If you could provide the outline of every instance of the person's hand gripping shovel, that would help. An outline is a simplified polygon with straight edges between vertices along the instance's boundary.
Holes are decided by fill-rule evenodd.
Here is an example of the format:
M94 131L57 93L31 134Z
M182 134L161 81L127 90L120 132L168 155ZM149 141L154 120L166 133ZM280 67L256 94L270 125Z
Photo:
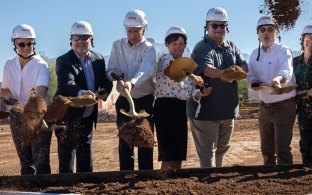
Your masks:
M1 105L0 114L0 120L2 120L7 119L10 115L9 106L13 106L16 102L17 104L17 100L15 99L6 99L2 97L0 99L0 107Z
M281 87L279 85L273 84L266 84L262 82L255 82L251 84L252 89L257 90L258 90L264 87L268 87L271 88L272 91L271 94L278 95L285 93L288 93L295 89L296 89L297 85L293 85L289 86Z
M126 116L130 117L131 119L130 121L123 124L118 127L119 130L118 135L121 138L131 146L150 148L153 148L154 144L154 136L150 124L146 118L150 116L151 115L144 110L137 112L136 112L134 103L129 91L126 87L125 90L125 94L128 101L130 107L128 113L126 110L122 109L119 111ZM119 85L124 85L123 76L123 74L118 75L113 72L111 75L115 80L121 84Z

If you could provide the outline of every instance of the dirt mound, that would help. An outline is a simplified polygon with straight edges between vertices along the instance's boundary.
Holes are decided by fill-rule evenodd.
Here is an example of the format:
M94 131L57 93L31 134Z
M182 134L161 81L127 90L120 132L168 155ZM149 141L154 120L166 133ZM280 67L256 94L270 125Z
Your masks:
M68 174L58 175L30 176L23 176L0 177L0 188L7 191L14 190L25 191L57 193L105 194L205 194L209 193L226 194L245 194L249 193L272 194L306 194L312 192L312 168L308 165L282 165L278 166L238 166L218 168L196 169L184 169L177 171L133 171L113 172L91 173Z

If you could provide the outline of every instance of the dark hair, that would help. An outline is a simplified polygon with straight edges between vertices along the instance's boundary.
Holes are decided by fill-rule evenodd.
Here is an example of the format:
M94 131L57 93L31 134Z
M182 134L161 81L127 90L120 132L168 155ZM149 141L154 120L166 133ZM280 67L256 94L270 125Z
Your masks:
M187 44L187 37L185 35L177 33L175 33L168 35L165 39L165 44L169 44L175 41L177 41L180 36L184 39L185 45Z

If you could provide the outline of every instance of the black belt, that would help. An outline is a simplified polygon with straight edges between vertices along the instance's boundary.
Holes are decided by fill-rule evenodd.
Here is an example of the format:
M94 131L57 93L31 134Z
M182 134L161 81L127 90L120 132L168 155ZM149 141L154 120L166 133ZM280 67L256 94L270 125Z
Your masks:
M265 103L262 101L261 100L260 105L262 105L266 107L270 107L275 106L279 104L282 104L289 101L295 101L295 98L293 97L288 99L287 99L277 102L269 103Z

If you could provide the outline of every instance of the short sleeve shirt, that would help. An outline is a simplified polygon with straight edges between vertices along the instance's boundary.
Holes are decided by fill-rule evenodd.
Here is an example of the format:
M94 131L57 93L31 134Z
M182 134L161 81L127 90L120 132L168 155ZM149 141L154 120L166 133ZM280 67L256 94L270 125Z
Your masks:
M168 54L164 54L159 60L157 68L156 81L156 85L155 94L156 98L164 97L168 97L177 98L182 100L186 100L189 99L196 88L192 81L187 77L187 78L180 82L177 82L171 79L167 76L164 73L165 69L170 65L170 62L174 60L172 56Z
M18 55L14 58L8 60L5 64L3 72L3 79L2 83L1 88L10 90L13 96L13 98L17 99L19 103L26 104L31 94L31 89L39 86L43 86L48 87L50 78L49 69L47 64L39 55L35 55L24 67L25 68L21 69L19 58Z

